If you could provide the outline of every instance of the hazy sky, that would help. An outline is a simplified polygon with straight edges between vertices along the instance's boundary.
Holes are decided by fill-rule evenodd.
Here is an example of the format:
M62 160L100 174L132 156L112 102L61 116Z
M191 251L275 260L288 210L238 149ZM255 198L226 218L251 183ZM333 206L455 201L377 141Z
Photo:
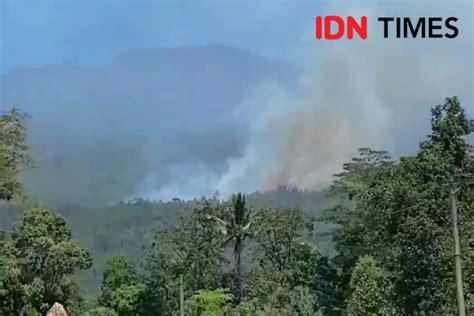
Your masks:
M199 1L195 0L132 0L32 0L0 0L0 40L2 57L0 66L1 72L7 72L17 67L55 63L90 64L102 63L122 50L217 43L246 49L269 56L288 59L294 54L301 41L308 40L303 34L312 35L314 17L320 12L326 4L320 1L218 0Z

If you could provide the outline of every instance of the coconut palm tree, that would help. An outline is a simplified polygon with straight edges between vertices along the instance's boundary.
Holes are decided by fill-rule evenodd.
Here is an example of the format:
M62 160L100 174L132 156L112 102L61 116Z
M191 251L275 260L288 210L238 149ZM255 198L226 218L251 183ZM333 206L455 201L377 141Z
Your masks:
M235 258L235 262L237 286L237 298L240 303L243 297L243 278L241 257L244 245L244 241L251 236L250 228L253 223L253 220L256 214L246 207L245 198L243 194L239 193L232 198L232 203L230 208L226 209L225 217L219 218L215 216L211 216L217 223L221 232L227 237L224 241L225 245L233 244L233 251Z

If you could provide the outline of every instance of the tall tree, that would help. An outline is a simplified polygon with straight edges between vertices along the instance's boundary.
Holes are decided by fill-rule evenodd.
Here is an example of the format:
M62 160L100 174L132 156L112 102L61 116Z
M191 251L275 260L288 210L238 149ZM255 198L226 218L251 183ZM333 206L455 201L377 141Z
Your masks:
M243 282L242 259L242 253L245 241L251 234L251 227L254 222L254 217L256 213L254 213L247 207L244 194L239 193L233 197L231 207L227 209L227 213L221 218L214 216L210 217L215 219L221 231L226 237L224 244L233 244L233 251L235 258L237 289L237 298L238 302L242 301L244 295Z
M21 310L24 304L24 289L21 278L21 271L20 262L17 256L17 251L13 246L10 240L4 234L0 234L0 315L15 315L20 310Z
M147 282L150 292L150 297L147 305L150 310L160 310L164 314L168 314L178 310L179 299L179 276L183 275L184 287L184 294L189 297L199 290L211 290L220 286L221 276L221 266L226 263L223 253L222 235L215 223L214 217L222 213L222 204L211 201L204 201L201 205L195 208L190 215L184 218L181 225L174 229L166 229L158 231L155 235L149 253L146 264Z
M146 287L141 281L136 270L135 265L126 258L122 256L114 256L108 262L104 271L100 298L99 299L100 304L116 311L118 315L137 315L141 313L143 309L146 293Z
M344 164L342 172L335 175L336 179L330 188L328 196L340 203L325 212L320 220L337 224L333 234L333 241L337 254L331 262L337 265L341 272L338 277L336 273L331 273L335 278L330 282L336 282L338 286L331 286L335 291L333 306L340 311L350 295L349 285L353 269L359 257L369 253L370 244L366 240L372 228L368 225L369 210L364 203L364 199L369 193L371 182L377 175L391 167L394 163L386 151L379 151L368 148L360 148L358 157L354 157L350 162Z
M260 213L255 223L255 239L257 248L255 252L255 259L258 260L262 267L269 266L279 271L288 270L298 256L311 247L302 247L300 243L305 243L304 238L312 234L313 230L313 224L310 218L304 213L297 209L288 208L286 209L269 210ZM297 248L303 252L297 253Z
M336 288L337 290L338 277L337 268L330 258L326 256L321 256L318 260L316 267L317 272L314 277L314 284L315 292L317 299L317 306L321 311L323 315L337 315L337 310L341 307L337 305L337 295Z
M28 153L28 147L26 143L26 131L24 121L25 115L14 109L0 116L0 200L11 200L14 196L23 194L22 185L18 177L23 167L27 166L31 162Z
M444 104L436 106L432 111L432 132L415 156L401 158L396 164L386 160L384 154L365 149L362 157L345 166L345 172L339 175L331 191L343 199L340 204L325 215L338 225L334 238L343 274L340 287L342 291L340 298L345 300L350 292L348 288L351 273L358 257L370 254L381 264L391 283L391 300L401 314L450 314L455 306L454 290L451 221L449 214L449 198L451 186L455 183L459 190L458 196L459 204L461 245L463 249L463 267L472 272L473 259L474 215L474 197L469 183L472 176L472 149L466 141L466 137L472 130L472 122L467 119L457 98L448 98ZM473 278L466 279L468 291L472 291Z
M374 316L382 314L383 295L382 294L382 271L378 266L377 262L371 256L367 256L360 258L355 267L350 283L351 292L352 292L348 302L347 314L350 316Z
M25 286L26 298L30 309L43 313L56 302L64 303L69 308L76 303L70 300L77 295L77 286L69 277L78 270L90 269L92 262L92 258L89 252L78 245L71 240L71 232L63 219L47 209L35 208L25 212L22 222L14 228L12 235L13 246L16 248L21 270L21 282Z

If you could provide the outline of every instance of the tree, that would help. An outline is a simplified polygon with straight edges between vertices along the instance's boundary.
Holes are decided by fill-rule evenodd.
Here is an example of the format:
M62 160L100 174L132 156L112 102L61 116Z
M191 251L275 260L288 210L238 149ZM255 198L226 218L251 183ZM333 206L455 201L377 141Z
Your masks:
M223 316L228 308L228 304L232 301L233 295L228 293L223 289L216 289L218 290L209 291L201 290L197 293L191 297L191 305L194 311L197 311L196 315L209 316Z
M369 256L365 256L358 261L354 269L350 284L351 291L351 295L348 301L347 312L349 316L368 316L381 315L383 299L382 292L382 271L378 266L375 260Z
M255 222L254 231L254 237L255 245L253 251L253 259L259 263L258 267L252 270L248 276L248 298L254 300L260 308L264 307L269 314L284 314L313 315L316 311L316 297L314 287L314 280L316 273L317 264L320 254L317 248L303 238L312 234L313 228L312 222L308 216L297 209L284 209L268 210L260 213Z
M75 303L70 300L76 295L77 291L76 285L69 277L78 270L90 269L93 261L89 252L71 241L71 232L63 219L49 210L38 208L34 208L25 212L22 222L14 228L12 235L12 242L17 252L17 256L20 263L21 275L21 281L25 289L26 302L33 310L43 313L56 302L65 303L68 310Z
M451 185L455 182L459 189L458 198L460 206L461 244L464 250L463 259L464 268L471 271L473 263L474 197L466 179L473 176L472 149L466 142L465 138L472 130L472 123L466 118L457 98L448 98L444 104L435 107L432 112L432 134L422 143L417 154L410 157L403 157L396 163L390 161L385 153L364 149L361 153L362 157L354 159L352 163L346 165L330 191L341 199L341 203L326 213L326 218L338 225L333 238L339 254L335 261L340 263L341 273L339 299L345 301L350 294L350 276L358 258L367 255L374 257L386 272L390 288L390 301L400 314L448 314L452 312L454 290L451 224L448 210ZM468 291L472 291L472 280L468 279Z
M19 178L19 174L22 168L30 163L26 141L26 130L24 124L25 115L21 114L18 110L14 109L0 116L0 200L10 200L16 196L21 196L23 192L23 188ZM12 315L22 309L24 302L25 288L21 282L22 272L19 259L17 257L18 252L13 245L9 237L0 231L0 314L5 315Z
M287 271L279 271L270 267L264 268L259 267L259 268L254 269L247 275L247 294L244 302L253 302L254 308L255 309L253 314L258 314L257 312L262 310L273 311L273 315L280 315L282 311L288 308L291 304L291 294L292 288L291 281L291 277Z
M151 310L160 310L164 314L168 314L178 310L179 299L179 276L182 275L184 283L184 290L185 296L189 297L199 290L212 290L221 286L221 266L227 262L223 254L224 246L222 242L222 235L217 226L214 219L221 215L223 211L223 205L214 201L205 201L193 210L190 216L183 218L181 225L174 229L166 229L158 231L155 235L147 259L146 266L147 278L146 282L150 292L147 308Z
M373 227L369 225L371 216L370 209L365 203L365 198L369 196L373 180L382 172L390 169L394 163L387 151L379 151L368 148L360 148L358 157L354 157L350 162L344 164L342 173L334 175L336 179L330 188L327 196L339 202L335 206L326 210L320 220L337 225L333 233L333 241L337 254L331 263L337 265L332 269L339 269L341 273L332 282L337 283L330 285L335 291L333 306L338 309L342 308L350 295L349 285L353 269L359 257L369 254L371 243L366 240L371 233Z
M320 315L316 305L317 299L312 288L302 284L294 286L293 281L293 277L289 271L277 271L271 267L263 268L260 267L251 271L248 276L248 292L244 301L240 304L246 312L246 314L253 315Z
M16 196L22 195L23 189L18 177L21 170L30 163L30 158L28 154L28 147L26 143L26 131L24 123L25 115L20 113L18 110L14 109L0 116L0 200L9 200Z
M147 293L147 289L145 285L140 279L136 270L135 265L126 258L122 256L114 256L108 262L104 271L100 298L99 301L102 306L112 309L119 315L139 315L143 312Z
M122 256L113 256L107 263L104 271L101 289L101 293L99 301L102 305L108 307L112 307L113 301L114 292L119 289L122 285L135 284L139 282L139 280L134 264L132 263L126 258Z
M308 236L312 233L313 229L312 221L303 213L297 209L284 209L270 210L260 213L255 223L255 239L257 246L255 259L259 262L262 267L269 266L279 271L287 270L294 261L299 253L295 248L299 247L303 251L307 251L311 252L303 238Z
M115 290L112 294L111 307L116 311L119 316L134 316L143 315L145 299L146 299L147 289L143 283L139 282L132 284L123 284Z
M314 286L318 309L322 312L323 315L336 315L338 310L342 307L337 305L337 286L339 278L337 267L332 260L326 256L322 256L317 260L316 269L317 272L314 276Z
M215 219L221 232L228 238L224 242L225 245L233 243L233 252L235 257L236 269L237 291L237 301L241 302L244 295L243 284L242 257L241 259L245 241L251 234L251 227L254 222L254 218L255 214L246 206L245 200L245 196L239 193L232 198L232 204L229 211L221 218L213 216L209 217Z
M0 315L15 315L15 313L22 309L24 302L24 289L21 280L21 273L20 262L17 257L17 252L8 238L3 233L0 237Z
M317 298L315 296L313 291L309 287L305 286L297 286L291 291L290 300L290 305L294 315L305 316L313 316L319 314L315 312Z

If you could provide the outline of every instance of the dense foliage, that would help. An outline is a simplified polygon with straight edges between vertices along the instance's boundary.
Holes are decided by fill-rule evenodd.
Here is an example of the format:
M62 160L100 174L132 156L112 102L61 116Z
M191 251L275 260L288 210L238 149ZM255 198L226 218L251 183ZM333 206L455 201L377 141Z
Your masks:
M0 116L0 200L9 200L16 196L21 195L23 189L18 177L22 168L28 165L30 161L30 159L27 151L28 147L26 144L26 132L24 122L25 115L21 113L18 110L14 109L9 112Z
M34 208L25 212L23 219L10 236L3 236L1 242L2 253L0 257L2 270L0 286L0 293L4 307L1 314L14 315L20 311L26 311L28 315L44 314L56 301L61 301L71 310L78 310L81 302L77 284L71 277L77 270L91 268L92 258L89 252L71 241L71 233L64 220L49 210Z
M472 294L473 286L472 278L474 249L474 197L472 188L473 170L472 149L464 139L472 130L473 124L467 120L458 100L453 97L432 110L432 133L425 142L421 143L419 152L415 156L402 158L399 162L392 162L387 153L365 149L361 149L361 156L346 165L330 191L342 199L342 203L326 213L326 219L339 224L334 236L335 246L338 253L335 259L341 267L342 274L339 286L341 301L350 296L349 282L355 262L362 256L371 255L381 264L390 285L384 294L393 305L397 314L421 314L425 313L444 314L453 313L455 299L453 249L449 203L450 191L455 187L459 207L461 239L466 292Z
M456 286L454 272L452 221L449 202L455 201L458 208L464 292L468 313L474 313L474 171L473 150L466 138L473 130L474 124L468 120L457 98L452 97L432 110L432 131L414 156L392 159L387 152L363 148L359 156L344 165L328 192L328 199L322 201L321 194L285 188L270 193L237 194L226 201L217 196L210 199L166 202L137 200L110 205L102 210L89 209L74 205L65 205L56 212L26 203L2 205L3 214L16 214L16 224L0 236L0 315L43 314L55 301L63 304L71 315L178 315L181 307L187 315L448 315L456 313ZM19 171L29 162L22 116L14 111L3 116L0 126L0 167L2 171L0 198L8 201L22 193ZM79 287L91 279L102 280L98 293ZM332 250L328 245L328 232L332 237ZM73 237L68 222L77 234ZM321 207L327 209L321 217Z

